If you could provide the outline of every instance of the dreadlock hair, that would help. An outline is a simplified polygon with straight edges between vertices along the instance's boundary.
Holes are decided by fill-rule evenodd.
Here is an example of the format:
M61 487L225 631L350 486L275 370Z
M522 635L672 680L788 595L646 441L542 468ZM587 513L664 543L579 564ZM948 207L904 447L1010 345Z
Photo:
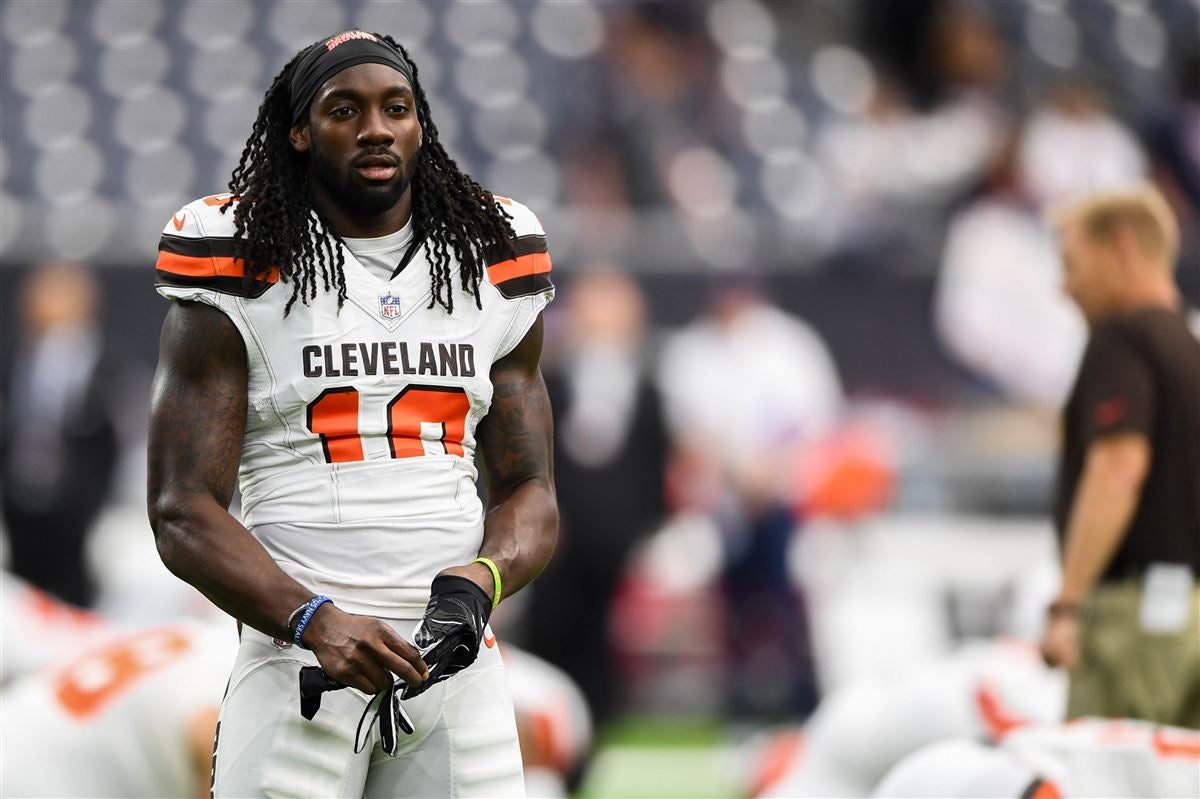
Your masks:
M305 304L316 297L318 277L325 292L336 289L339 310L346 297L343 243L312 204L307 179L307 157L293 149L289 140L291 118L289 85L293 70L308 48L304 48L285 65L267 90L247 142L229 182L230 200L221 208L222 214L232 207L236 228L233 240L234 256L245 261L245 282L263 281L276 268L282 281L292 283L292 294L285 307L285 317L298 298ZM508 214L496 203L495 197L459 168L440 143L425 95L418 80L417 68L405 48L388 35L374 34L397 50L412 68L417 115L424 140L414 159L411 183L413 239L426 244L429 259L432 294L428 308L440 303L450 314L454 307L452 264L458 262L461 289L472 293L477 307L481 307L479 288L488 259L513 258L515 237Z

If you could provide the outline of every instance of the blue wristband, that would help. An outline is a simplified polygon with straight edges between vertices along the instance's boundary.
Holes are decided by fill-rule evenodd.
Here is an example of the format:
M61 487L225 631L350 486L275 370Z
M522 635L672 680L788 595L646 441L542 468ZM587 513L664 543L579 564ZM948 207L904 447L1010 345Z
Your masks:
M322 595L318 595L313 597L306 603L297 623L293 638L295 644L304 648L302 641L303 634L317 609L322 605L326 603L332 603L331 599Z

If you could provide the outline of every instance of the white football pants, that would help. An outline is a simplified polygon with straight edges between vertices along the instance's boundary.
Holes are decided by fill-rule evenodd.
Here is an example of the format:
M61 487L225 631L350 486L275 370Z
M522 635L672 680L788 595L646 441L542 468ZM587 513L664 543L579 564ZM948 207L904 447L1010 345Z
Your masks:
M296 647L280 648L259 631L243 626L239 651L221 711L213 769L213 798L284 797L521 797L525 795L520 751L507 677L497 648L482 646L473 665L403 704L416 730L411 737L398 730L399 752L394 758L380 748L377 721L369 743L359 755L354 753L355 730L370 697L352 688L323 693L321 708L311 722L300 715L298 677L301 666L319 665L313 653ZM386 619L407 641L419 619Z

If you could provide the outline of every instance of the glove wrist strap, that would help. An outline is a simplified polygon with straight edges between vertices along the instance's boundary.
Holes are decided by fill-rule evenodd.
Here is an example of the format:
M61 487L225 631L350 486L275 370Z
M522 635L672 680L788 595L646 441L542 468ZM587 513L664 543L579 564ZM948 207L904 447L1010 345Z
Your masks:
M498 605L501 599L502 593L502 583L499 569L491 559L482 556L476 558L472 563L481 563L487 567L491 572L494 580L494 594L492 600L492 609L494 610Z

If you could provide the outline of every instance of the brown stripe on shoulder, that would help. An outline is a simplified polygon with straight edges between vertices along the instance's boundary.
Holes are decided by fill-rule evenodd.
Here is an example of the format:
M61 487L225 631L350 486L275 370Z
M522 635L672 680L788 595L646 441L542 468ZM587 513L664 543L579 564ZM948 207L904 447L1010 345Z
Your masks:
M233 241L232 237L214 237L194 238L163 234L160 239L159 250L163 252L190 257L202 257L233 258L234 254Z
M159 252L156 264L157 284L189 288L204 288L227 294L253 298L260 296L278 280L278 270L273 270L263 279L245 283L245 266L243 260L235 258L232 238L193 238L165 234L160 239Z
M276 282L251 281L247 284L241 277L222 275L193 276L157 269L156 285L183 288L200 288L225 294L256 299L266 292Z
M511 254L504 248L496 246L491 247L486 254L487 265L492 266L511 259L533 254L548 253L546 236L542 234L531 234L515 238L513 244L513 253Z
M544 272L514 278L495 284L497 288L505 298L512 299L537 294L553 287L553 283L549 274Z

